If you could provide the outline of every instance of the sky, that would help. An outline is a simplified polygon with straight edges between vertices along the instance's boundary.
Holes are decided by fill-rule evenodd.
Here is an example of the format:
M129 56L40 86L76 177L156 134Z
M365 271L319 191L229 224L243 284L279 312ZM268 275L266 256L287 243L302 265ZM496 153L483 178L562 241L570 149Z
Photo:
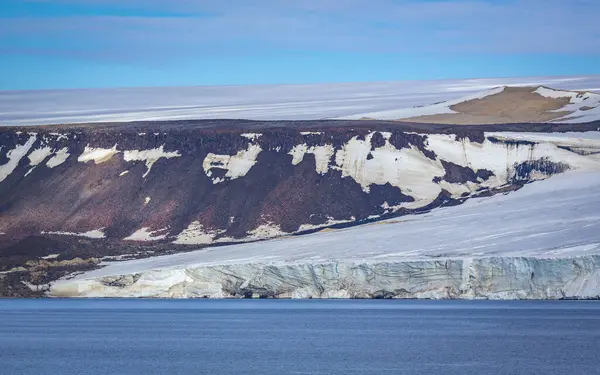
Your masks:
M353 82L461 78L600 74L600 1L593 0L0 0L0 90L157 86L228 85L290 83Z

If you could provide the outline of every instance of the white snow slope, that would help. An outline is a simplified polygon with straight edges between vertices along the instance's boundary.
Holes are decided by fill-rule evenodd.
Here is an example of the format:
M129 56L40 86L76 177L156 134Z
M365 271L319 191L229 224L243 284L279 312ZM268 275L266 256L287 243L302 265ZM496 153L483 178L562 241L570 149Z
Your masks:
M566 106L555 111L559 112L562 111L570 112L570 114L552 122L567 123L574 123L595 121L600 119L600 95L595 93L587 92L580 93L549 89L544 87L540 87L535 91L540 95L551 98L569 98L570 102Z
M518 86L544 85L559 89L568 90L600 91L600 76L576 76L572 77L537 77L417 81L291 85L139 88L76 90L11 91L0 91L0 125L28 125L66 123L180 119L206 119L229 118L263 120L299 120L332 118L425 105L448 100L505 85Z
M110 264L105 267L53 284L49 294L53 296L92 297L200 297L265 296L303 298L393 297L398 298L486 298L500 299L521 298L541 299L597 297L600 293L600 213L597 208L600 197L600 172L570 172L528 185L514 193L470 200L458 207L436 209L432 212L348 229L239 245L209 248L193 252Z

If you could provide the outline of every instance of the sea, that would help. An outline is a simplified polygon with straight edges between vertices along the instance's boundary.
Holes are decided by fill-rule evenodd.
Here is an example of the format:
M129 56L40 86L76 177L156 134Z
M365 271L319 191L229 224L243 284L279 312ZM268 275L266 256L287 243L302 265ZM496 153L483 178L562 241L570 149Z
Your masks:
M141 375L158 374L345 374L544 374L600 374L600 301L417 301L387 300L219 300L5 299L0 301L0 375L43 374Z

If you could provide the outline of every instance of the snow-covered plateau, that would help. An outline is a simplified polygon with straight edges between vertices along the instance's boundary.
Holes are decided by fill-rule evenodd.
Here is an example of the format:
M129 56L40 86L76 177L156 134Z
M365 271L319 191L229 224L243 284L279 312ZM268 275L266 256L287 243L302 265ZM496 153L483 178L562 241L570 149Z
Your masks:
M530 86L543 85L558 89L600 92L600 76L489 78L417 81L345 83L290 85L130 88L65 90L15 91L0 91L0 125L28 125L76 123L203 119L303 120L312 120L347 116L359 118L366 114L379 113L381 118L400 119L394 111L416 107L419 115L424 106L463 97L480 97L482 92L502 86ZM577 114L590 118L593 113L588 111ZM433 108L437 114L441 105ZM600 116L595 109L595 119Z
M575 298L582 299L600 297L600 215L596 202L600 201L600 174L596 171L571 171L526 186L516 192L469 200L461 206L438 208L424 214L407 216L352 228L231 246L207 248L196 251L133 261L106 263L106 267L54 282L47 295L56 297L160 297L179 298L202 297L216 298L239 297L316 298L547 299Z

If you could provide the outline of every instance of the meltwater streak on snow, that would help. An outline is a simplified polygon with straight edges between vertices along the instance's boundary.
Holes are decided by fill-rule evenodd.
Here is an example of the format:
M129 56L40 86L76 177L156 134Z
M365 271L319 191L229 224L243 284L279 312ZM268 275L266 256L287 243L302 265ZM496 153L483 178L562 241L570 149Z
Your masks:
M567 257L600 254L600 213L594 203L600 201L600 172L569 172L530 185L510 194L470 200L457 207L436 209L426 214L404 217L346 229L253 243L203 249L192 252L109 264L104 268L80 275L75 279L86 279L114 275L125 275L157 269L256 263L283 264L291 263L364 262L382 262L457 259L477 257Z
M560 89L599 91L594 89L600 87L600 76L579 76L575 77L539 77L387 82L291 85L138 88L79 90L11 91L0 92L0 125L25 125L88 122L182 119L206 119L229 118L267 120L297 120L331 118L426 105L505 85L522 86L545 85Z

